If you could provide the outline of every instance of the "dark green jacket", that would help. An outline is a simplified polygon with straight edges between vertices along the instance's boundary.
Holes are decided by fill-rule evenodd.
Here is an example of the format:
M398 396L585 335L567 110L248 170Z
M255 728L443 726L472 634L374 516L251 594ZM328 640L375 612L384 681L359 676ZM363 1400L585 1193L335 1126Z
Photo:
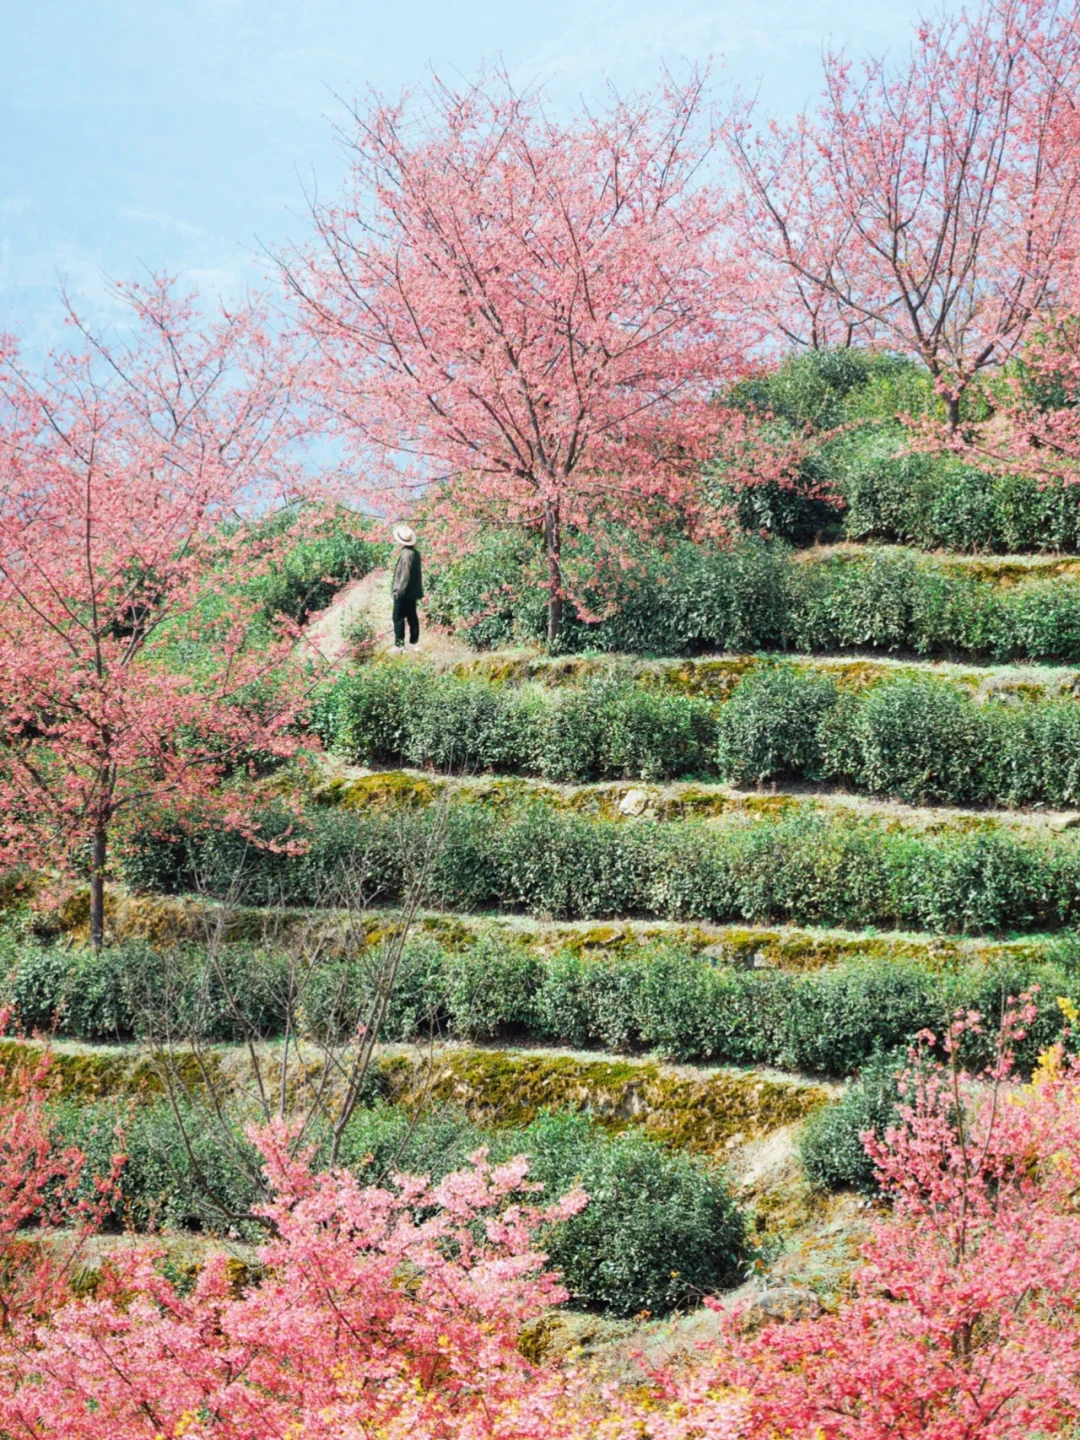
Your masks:
M403 546L397 561L392 582L392 595L394 599L419 600L423 597L423 590L420 555L414 546Z

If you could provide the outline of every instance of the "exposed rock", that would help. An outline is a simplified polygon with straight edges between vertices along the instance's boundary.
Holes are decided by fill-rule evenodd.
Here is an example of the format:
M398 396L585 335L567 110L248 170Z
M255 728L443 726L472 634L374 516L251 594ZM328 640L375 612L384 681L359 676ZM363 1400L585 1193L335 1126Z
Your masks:
M745 1332L753 1333L769 1324L785 1323L818 1318L822 1313L822 1306L812 1291L798 1286L780 1286L764 1290L749 1304L739 1317L740 1328Z
M623 796L619 803L618 809L621 814L632 817L641 816L649 802L649 797L646 791L639 789L630 789Z

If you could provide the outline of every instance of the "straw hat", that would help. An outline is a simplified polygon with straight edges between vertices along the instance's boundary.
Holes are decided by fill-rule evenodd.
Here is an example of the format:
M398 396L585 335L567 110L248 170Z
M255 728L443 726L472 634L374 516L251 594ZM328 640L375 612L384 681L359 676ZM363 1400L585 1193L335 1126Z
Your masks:
M410 546L414 544L416 539L415 533L409 525L400 524L393 527L393 536L396 541L403 545Z

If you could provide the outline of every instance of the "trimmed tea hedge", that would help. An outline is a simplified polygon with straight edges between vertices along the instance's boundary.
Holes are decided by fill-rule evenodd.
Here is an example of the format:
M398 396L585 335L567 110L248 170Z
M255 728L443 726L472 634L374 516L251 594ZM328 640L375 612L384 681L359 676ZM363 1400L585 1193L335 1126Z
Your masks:
M1008 694L979 704L957 685L930 677L903 677L874 684L859 693L841 691L830 679L786 664L753 672L741 682L719 714L720 768L731 779L748 784L785 776L836 781L866 793L895 797L913 805L927 804L1070 807L1080 803L1080 703L1074 700L1024 701Z
M129 835L123 860L124 877L133 888L173 893L201 890L212 897L237 896L254 905L322 905L336 903L345 873L362 878L370 901L392 906L402 898L407 859L434 839L435 856L427 883L427 903L446 910L516 910L566 919L618 916L835 925L853 928L884 925L935 932L997 933L1056 930L1080 920L1080 845L1072 834L1050 840L991 827L918 833L857 816L804 811L780 818L736 819L727 823L593 821L537 803L503 812L467 806L389 813L317 812L292 833L309 847L300 856L256 847L224 829L170 837L163 824ZM292 817L269 811L262 822L265 838L290 833Z
M618 779L664 780L681 776L717 776L748 786L783 777L838 781L847 787L920 805L935 804L1069 807L1080 803L1080 702L1063 699L1023 700L1007 694L979 704L957 684L930 677L884 679L857 693L841 691L833 677L788 664L758 664L722 704L644 689L614 675L595 677L581 686L551 689L497 685L409 665L375 664L340 679L323 697L315 721L324 743L352 763L432 765L444 769L524 772L555 781Z
M970 566L892 548L801 554L780 543L748 539L724 551L680 542L665 552L642 550L633 569L608 573L602 556L589 557L588 571L597 575L595 595L584 585L583 593L595 611L612 611L607 619L588 625L569 617L563 648L655 655L679 655L718 651L743 653L760 650L825 653L848 649L997 661L1026 660L1066 663L1080 662L1080 582L1070 576L1018 578L1020 583L1004 586ZM542 575L521 561L520 544L499 539L435 577L428 603L432 618L456 628L461 637L478 648L544 639Z
M315 729L332 749L352 762L430 765L443 769L525 772L558 782L624 778L658 780L710 771L715 765L716 726L711 705L701 700L644 690L616 677L600 677L580 686L557 691L500 686L416 666L386 663L370 665L343 677L324 695L315 718Z
M899 1102L898 1077L909 1061L906 1049L874 1054L859 1076L837 1103L823 1108L810 1116L800 1137L800 1153L805 1173L812 1183L824 1189L853 1188L869 1194L876 1190L875 1168L861 1137L869 1131L881 1136L896 1119Z
M878 1047L904 1045L922 1028L938 1029L959 1008L997 1015L1003 999L1038 985L1047 1005L1023 1043L1020 1059L1028 1066L1061 1027L1053 999L1062 994L1080 1002L1080 976L1067 946L1056 960L1007 959L972 963L957 971L936 970L913 959L863 960L799 974L726 965L673 945L651 944L592 959L564 950L544 960L523 942L490 931L463 950L448 950L426 935L408 941L380 1037L397 1042L438 1035L476 1041L531 1039L557 1045L631 1052L650 1051L680 1061L769 1066L846 1077L864 1065ZM267 1039L283 1032L289 976L281 958L237 943L222 957L230 975L231 996L225 994L213 966L195 948L180 956L133 945L97 952L25 944L14 957L4 994L27 1029L52 1027L82 1040L125 1039L154 1032L152 1022L167 1006L171 1035L213 1042L236 1040L245 1030ZM345 1038L370 1016L373 994L371 958L357 956L323 960L302 994L303 1024L311 1035Z

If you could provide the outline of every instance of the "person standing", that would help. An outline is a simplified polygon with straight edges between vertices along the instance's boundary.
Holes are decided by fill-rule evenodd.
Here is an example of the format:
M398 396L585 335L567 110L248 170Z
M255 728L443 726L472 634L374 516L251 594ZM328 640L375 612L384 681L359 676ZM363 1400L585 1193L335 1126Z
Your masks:
M392 581L394 648L401 651L404 647L405 627L408 621L410 646L417 646L419 638L419 620L416 603L423 597L421 561L414 531L408 525L396 525L392 534L401 547L395 567Z

